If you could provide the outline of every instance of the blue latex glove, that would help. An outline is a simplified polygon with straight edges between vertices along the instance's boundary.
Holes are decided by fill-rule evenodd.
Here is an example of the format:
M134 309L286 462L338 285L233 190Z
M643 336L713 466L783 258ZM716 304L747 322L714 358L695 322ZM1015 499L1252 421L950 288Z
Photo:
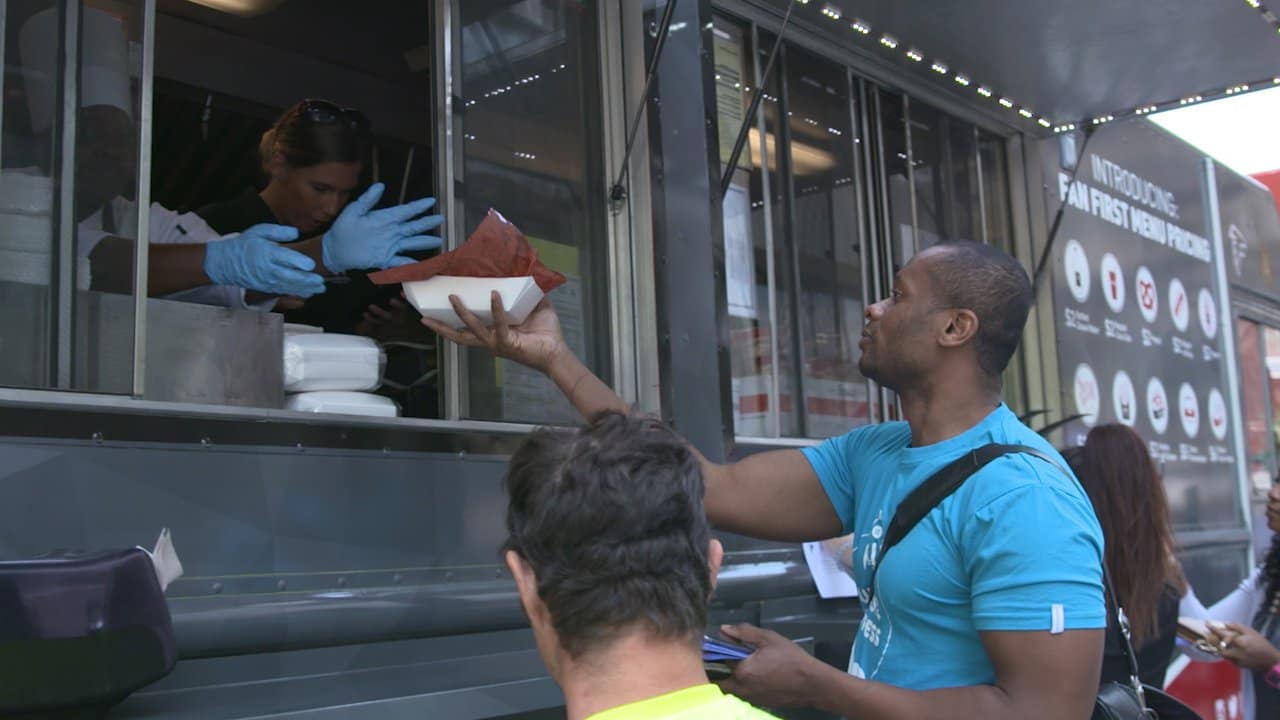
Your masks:
M435 198L427 198L377 211L372 210L383 195L384 185L377 182L342 211L322 240L322 260L328 270L335 273L353 269L384 269L416 262L411 258L403 256L403 252L430 250L440 248L443 241L438 237L421 234L440 226L444 222L441 215L420 216L435 205Z
M313 272L315 264L311 258L297 251L282 247L278 243L296 240L299 234L296 228L270 224L260 224L249 228L236 236L208 243L205 252L204 271L214 284L235 286L271 294L307 297L325 292L323 277Z

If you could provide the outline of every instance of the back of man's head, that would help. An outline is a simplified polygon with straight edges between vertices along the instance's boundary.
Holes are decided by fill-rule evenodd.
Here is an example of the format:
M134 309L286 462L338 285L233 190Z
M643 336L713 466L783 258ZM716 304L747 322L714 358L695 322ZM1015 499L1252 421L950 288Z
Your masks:
M639 633L651 638L687 642L695 649L704 629L714 578L710 534L703 507L703 480L696 457L674 433L656 421L606 412L585 427L572 432L544 430L533 433L512 456L505 483L509 498L506 546L536 577L536 598L544 607L559 646L572 660L604 649L621 637ZM508 553L508 562L519 575L522 570ZM526 611L532 601L521 588ZM540 620L530 611L537 632Z

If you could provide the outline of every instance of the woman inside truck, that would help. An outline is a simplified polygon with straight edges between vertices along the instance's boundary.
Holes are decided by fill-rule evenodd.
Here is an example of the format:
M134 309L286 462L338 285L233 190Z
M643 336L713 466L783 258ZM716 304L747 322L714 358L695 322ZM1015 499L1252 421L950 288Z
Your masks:
M175 213L153 202L146 215L149 228L147 294L198 303L271 310L278 295L314 295L326 292L322 273L366 267L388 267L413 261L401 253L440 247L440 238L422 235L443 223L438 215L420 217L436 202L429 198L374 212L382 187L377 185L348 207L324 234L284 248L281 243L316 234L315 228L295 228L278 221L236 228L237 235L216 231L191 213ZM89 269L88 286L95 291L133 293L137 210L130 197L137 181L136 146L126 32L120 18L93 8L85 8L82 22L81 83L76 127L75 208L78 254ZM34 14L23 23L19 36L19 54L23 61L26 101L31 118L32 146L53 147L57 91L59 14L52 9ZM27 182L52 197L51 153L37 153L38 164L28 168L5 169L12 182Z
M361 181L372 146L371 123L362 112L320 99L305 99L288 108L262 136L257 150L267 182L263 189L247 188L230 200L207 205L194 211L219 234L235 233L265 222L296 227L303 238L323 234L351 200ZM326 293L303 300L296 298L283 298L278 308L285 311L287 321L323 327L326 331L380 335L389 332L398 319L411 328L418 324L396 293L373 285L362 270L349 270L340 283L331 283Z

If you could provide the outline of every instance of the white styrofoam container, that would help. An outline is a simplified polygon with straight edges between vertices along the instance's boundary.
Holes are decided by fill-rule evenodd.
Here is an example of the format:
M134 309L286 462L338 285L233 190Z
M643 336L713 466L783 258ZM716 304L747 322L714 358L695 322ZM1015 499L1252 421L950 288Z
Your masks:
M284 387L287 392L303 392L332 390L361 391L376 389L381 383L381 376L385 363L385 356L377 343L367 337L339 334L290 334L285 336L283 358Z
M21 172L0 172L0 251L17 254L0 260L0 278L11 281L48 283L49 264L54 240L52 212L54 186L50 178Z
M52 254L47 250L40 252L31 252L16 250L0 249L0 281L4 281L36 285L49 285L52 271ZM88 290L91 279L91 267L87 258L80 258L77 264L77 287L82 290Z
M53 243L53 222L50 214L31 214L18 211L0 210L0 250L20 252L50 254Z
M501 278L479 277L437 276L426 280L402 283L406 298L425 317L429 317L454 327L463 327L464 323L455 312L449 300L449 295L457 295L466 307L470 310L487 326L493 323L490 295L494 290L500 293L509 324L521 324L545 295L531 276Z
M0 172L0 280L38 285L49 285L51 278L54 241L52 211L54 187L52 180L48 177L20 172ZM88 289L90 282L90 268L88 260L81 258L77 270L77 286L81 289Z
M33 215L50 215L53 207L54 185L52 179L46 176L29 172L6 170L0 173L0 212Z
M345 414L375 417L398 417L399 409L395 402L388 398L368 393L344 391L316 391L289 395L286 401L286 409L300 412Z

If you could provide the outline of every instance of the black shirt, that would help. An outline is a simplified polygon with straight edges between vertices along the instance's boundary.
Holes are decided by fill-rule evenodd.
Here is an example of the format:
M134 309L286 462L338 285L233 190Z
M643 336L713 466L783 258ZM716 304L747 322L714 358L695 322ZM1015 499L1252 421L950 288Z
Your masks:
M1135 648L1139 670L1139 675L1143 683L1158 688L1162 688L1166 670L1175 648L1179 600L1178 591L1171 585L1165 585L1157 607L1157 635L1148 639L1141 647ZM1109 618L1101 678L1102 683L1117 682L1128 684L1130 671L1127 658L1123 648L1123 638L1118 628L1114 627Z
M240 232L254 225L266 223L276 224L280 223L267 204L254 188L245 188L243 192L230 200L206 205L194 211L220 235Z
M354 334L368 304L384 304L398 293L398 286L377 286L369 281L365 271L347 271L348 284L327 285L325 293L307 299L303 308L284 312L286 322L306 324L323 327L326 332ZM230 200L204 206L194 211L221 235L240 232L254 225L265 223L280 224L269 207L254 188L248 188Z

